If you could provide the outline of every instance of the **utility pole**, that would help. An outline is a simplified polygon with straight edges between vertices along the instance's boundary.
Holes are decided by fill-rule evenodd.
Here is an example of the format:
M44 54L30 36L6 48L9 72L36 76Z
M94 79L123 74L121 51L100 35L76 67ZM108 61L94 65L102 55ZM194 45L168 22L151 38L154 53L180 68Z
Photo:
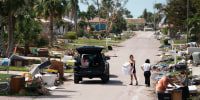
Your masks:
M187 0L187 42L188 44L189 31L188 22L189 24L188 16L189 18L189 0Z
M156 33L156 19L155 16L156 18L155 14L155 10L156 0L155 0L154 9L154 25L155 35Z
M189 0L187 0L187 44L188 42L188 38L189 34L188 30L189 30L188 24L189 10ZM188 70L187 61L188 59L186 54L186 86L188 86Z

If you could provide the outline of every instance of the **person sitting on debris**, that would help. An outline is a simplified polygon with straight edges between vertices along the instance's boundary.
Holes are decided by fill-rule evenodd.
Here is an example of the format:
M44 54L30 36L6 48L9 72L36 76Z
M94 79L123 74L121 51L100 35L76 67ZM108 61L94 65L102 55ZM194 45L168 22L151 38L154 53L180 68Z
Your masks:
M176 86L172 83L171 76L170 74L166 74L166 76L162 77L158 82L156 86L156 91L158 99L159 100L163 100L162 97L163 99L163 95L166 90L166 89L168 85L169 84L174 85L172 86Z

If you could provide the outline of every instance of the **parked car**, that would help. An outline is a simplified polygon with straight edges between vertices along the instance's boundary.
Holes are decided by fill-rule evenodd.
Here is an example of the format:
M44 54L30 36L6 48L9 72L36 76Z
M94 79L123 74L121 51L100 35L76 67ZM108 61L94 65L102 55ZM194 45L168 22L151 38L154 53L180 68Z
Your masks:
M76 84L80 82L78 81L82 81L83 77L89 78L91 79L96 77L100 77L103 82L105 83L109 81L109 63L106 61L110 59L110 57L104 55L104 53L102 53L102 50L105 48L94 46L83 46L81 47L77 47L76 50L78 51L78 55L75 59L76 61L74 65L74 83Z

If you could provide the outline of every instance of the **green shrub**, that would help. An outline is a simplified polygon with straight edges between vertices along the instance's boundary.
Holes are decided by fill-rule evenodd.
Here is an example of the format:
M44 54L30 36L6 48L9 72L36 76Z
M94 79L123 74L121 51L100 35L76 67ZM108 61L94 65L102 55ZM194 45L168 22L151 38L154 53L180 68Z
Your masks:
M71 33L66 34L64 35L67 39L74 40L76 39L76 35Z
M31 60L30 62L31 66L33 64L40 64L42 62L39 60Z
M169 39L165 39L164 42L165 45L168 45L168 40L171 40Z
M163 34L167 34L168 33L168 29L166 28L167 29L163 29L162 32Z
M104 34L106 33L102 32L100 33L101 37L104 37L106 35Z
M37 44L38 48L39 47L47 46L49 43L48 39L43 37L41 38L40 38Z
M78 30L77 33L78 38L79 37L83 37L84 35L84 30Z
M93 31L89 30L91 31L88 32L91 37L93 35Z
M68 32L66 33L68 34L76 34L76 31L70 31Z

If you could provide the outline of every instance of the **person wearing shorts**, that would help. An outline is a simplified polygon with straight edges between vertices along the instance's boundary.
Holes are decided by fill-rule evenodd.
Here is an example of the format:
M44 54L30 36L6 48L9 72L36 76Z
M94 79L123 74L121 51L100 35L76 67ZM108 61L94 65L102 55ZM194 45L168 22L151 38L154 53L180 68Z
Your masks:
M136 73L135 63L134 56L132 55L130 55L130 59L129 63L131 64L132 72L134 74L131 74L131 81L129 85L132 85L133 83L133 75L136 81L136 85L138 85L138 83Z

